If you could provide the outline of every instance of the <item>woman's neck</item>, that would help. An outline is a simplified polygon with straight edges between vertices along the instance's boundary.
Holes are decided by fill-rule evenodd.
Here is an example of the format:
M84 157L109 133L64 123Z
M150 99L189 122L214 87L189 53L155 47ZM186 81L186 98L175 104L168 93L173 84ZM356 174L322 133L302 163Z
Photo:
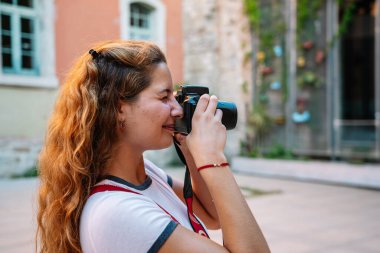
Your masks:
M113 155L105 171L105 174L116 176L121 178L133 184L138 185L142 184L145 180L147 175L146 175L143 157L142 152L137 152L129 148L120 146L113 152Z

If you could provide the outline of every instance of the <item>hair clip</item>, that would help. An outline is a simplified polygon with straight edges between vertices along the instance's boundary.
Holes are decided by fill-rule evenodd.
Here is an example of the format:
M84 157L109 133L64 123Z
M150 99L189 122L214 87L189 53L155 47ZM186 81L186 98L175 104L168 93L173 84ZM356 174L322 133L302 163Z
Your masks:
M96 51L92 49L89 50L89 55L90 53L94 60L95 59L100 55L97 51Z

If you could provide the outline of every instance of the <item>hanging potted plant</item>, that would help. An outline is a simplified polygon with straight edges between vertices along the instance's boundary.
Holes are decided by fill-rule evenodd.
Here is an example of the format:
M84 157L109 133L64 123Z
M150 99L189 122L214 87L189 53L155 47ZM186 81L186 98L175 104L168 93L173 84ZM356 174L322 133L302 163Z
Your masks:
M262 66L261 70L261 74L264 76L269 75L273 73L273 68L269 66Z
M302 44L302 48L306 50L312 49L314 45L314 42L311 40L307 40L306 42L305 40Z
M325 55L324 50L320 49L319 48L315 54L315 62L318 64L324 63L323 62L325 58Z
M318 78L314 72L310 71L305 71L302 75L297 78L297 83L300 88L309 87L319 87L320 83Z

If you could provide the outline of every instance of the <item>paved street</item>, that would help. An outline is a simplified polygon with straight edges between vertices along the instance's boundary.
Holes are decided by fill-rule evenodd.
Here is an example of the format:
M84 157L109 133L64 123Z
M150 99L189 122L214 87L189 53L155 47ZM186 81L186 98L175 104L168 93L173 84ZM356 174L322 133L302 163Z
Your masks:
M256 218L266 236L273 253L320 253L324 252L335 253L345 253L356 252L365 253L380 252L380 191L366 190L362 189L277 179L251 176L237 174L236 178L243 191ZM34 252L35 212L36 206L35 201L35 191L38 183L36 179L0 179L0 252L15 253L23 253ZM174 178L182 178L183 170L174 169L168 171ZM211 232L212 239L221 242L221 231Z

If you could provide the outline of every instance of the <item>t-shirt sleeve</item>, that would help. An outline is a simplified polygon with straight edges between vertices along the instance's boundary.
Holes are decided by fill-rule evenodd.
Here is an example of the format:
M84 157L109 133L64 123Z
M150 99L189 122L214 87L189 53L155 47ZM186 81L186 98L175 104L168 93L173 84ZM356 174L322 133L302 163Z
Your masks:
M93 245L97 252L110 252L119 253L132 252L136 253L143 252L157 252L174 230L178 224L155 203L148 198L138 195L121 193L114 193L109 197L101 202L101 206L93 209L91 222L89 228L90 237Z

